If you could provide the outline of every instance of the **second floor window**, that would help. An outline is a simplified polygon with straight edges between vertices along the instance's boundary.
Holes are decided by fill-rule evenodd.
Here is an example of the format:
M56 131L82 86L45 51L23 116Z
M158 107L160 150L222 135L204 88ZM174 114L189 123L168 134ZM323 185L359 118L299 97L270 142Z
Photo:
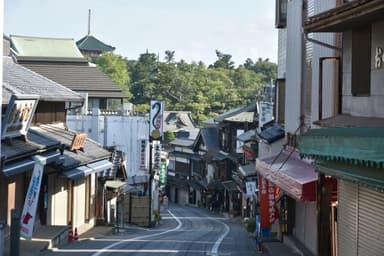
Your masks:
M370 96L370 85L371 81L370 77L371 67L371 26L361 28L352 30L352 67L351 92L353 96Z

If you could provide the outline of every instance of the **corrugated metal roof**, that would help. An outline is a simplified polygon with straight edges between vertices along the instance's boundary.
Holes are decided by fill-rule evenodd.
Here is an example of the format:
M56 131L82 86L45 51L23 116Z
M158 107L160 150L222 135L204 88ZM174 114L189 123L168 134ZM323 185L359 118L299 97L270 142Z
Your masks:
M62 169L67 170L79 166L92 163L100 160L107 159L111 158L111 152L103 149L101 145L87 138L87 139L84 145L84 151L79 150L76 152L74 152L67 150L64 151L64 156L63 163L61 167ZM63 144L68 146L71 145L73 137L75 133L66 129L63 124L53 124L49 125L42 125L30 128L30 130L37 132L51 138L59 141Z
M9 57L3 57L3 89L2 87L3 96L2 103L7 104L12 94L32 94L39 95L41 101L74 101L78 102L83 101L83 97L79 94L57 83L16 63Z
M36 63L20 63L24 66L76 92L87 92L89 97L118 98L123 98L127 97L119 87L105 74L96 67L85 66L81 65L54 64Z
M74 41L74 39L62 38L54 38L34 37L28 36L10 35L11 42L11 46L18 56L23 56L46 57L55 57L78 58L84 58L84 57L79 50Z
M108 45L104 43L98 39L91 35L87 35L85 36L76 42L77 46L80 50L93 51L99 51L104 52L111 51L115 50L115 47Z

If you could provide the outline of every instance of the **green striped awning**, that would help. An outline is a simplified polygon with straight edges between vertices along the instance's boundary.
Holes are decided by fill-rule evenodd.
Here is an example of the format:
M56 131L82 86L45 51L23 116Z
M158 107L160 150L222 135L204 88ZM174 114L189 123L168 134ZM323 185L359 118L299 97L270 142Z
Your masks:
M312 129L307 132L298 138L298 145L301 157L308 157L328 161L340 161L355 165L361 165L369 167L373 167L384 168L384 128L373 128L351 127L352 128L343 127L341 128L334 128Z

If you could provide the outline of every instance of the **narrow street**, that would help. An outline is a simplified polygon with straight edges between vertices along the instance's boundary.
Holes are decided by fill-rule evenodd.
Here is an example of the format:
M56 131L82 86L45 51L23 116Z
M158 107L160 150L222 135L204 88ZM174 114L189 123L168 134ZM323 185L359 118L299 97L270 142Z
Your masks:
M168 209L162 208L161 212L162 216L162 222L154 228L148 229L131 226L121 231L117 234L93 239L85 240L69 244L59 248L55 248L51 251L47 251L44 255L90 255L94 256L109 255L136 255L140 256L151 255L238 255L256 255L256 250L243 225L241 224L240 219L228 219L224 218L220 215L214 214L205 209L188 207L171 204Z

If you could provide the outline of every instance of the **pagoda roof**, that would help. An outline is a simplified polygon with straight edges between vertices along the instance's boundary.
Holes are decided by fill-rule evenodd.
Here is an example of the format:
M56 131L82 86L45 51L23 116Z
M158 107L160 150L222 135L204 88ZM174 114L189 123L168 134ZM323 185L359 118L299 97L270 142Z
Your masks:
M76 42L77 45L80 50L97 51L106 52L115 50L115 47L108 45L99 40L93 36L91 35L87 35L85 36Z

